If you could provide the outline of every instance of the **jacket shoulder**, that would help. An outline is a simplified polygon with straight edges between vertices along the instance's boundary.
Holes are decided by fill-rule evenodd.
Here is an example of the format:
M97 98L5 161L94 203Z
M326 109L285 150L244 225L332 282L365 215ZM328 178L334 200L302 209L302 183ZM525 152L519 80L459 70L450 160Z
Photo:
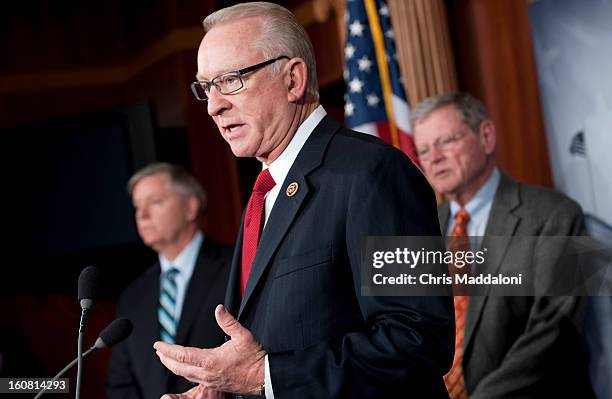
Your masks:
M147 269L130 283L128 285L121 293L118 300L118 305L120 306L124 304L129 303L141 297L142 293L151 289L159 275L160 268L158 262L156 262Z
M578 203L566 195L551 188L521 183L517 183L523 205L531 209L537 210L544 213L563 212L573 214L582 214L582 208Z

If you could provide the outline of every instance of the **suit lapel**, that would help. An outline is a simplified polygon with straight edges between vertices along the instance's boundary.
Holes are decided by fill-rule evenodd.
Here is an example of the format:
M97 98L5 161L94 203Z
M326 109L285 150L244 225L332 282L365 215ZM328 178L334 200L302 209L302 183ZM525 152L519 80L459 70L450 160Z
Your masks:
M291 226L302 205L307 198L310 191L306 178L307 175L321 164L325 149L334 134L341 126L329 116L325 116L314 130L300 151L281 188L263 232L251 270L238 316L239 319L269 266L272 258L283 238ZM288 185L296 181L299 187L297 193L291 197L285 194ZM241 251L241 247L237 247L237 251Z
M448 226L450 214L450 207L448 202L444 202L443 204L438 207L438 215L442 236L446 236L446 233L448 229Z
M483 241L482 247L486 248L491 240L495 240L495 248L497 249L488 255L488 272L495 274L499 269L506 254L509 245L520 221L520 217L513 212L520 204L520 197L517 183L501 172L500 182L496 192L487 224ZM491 287L488 286L482 296L474 296L469 299L465 331L464 350L468 348L473 337L484 307L489 297Z
M220 262L218 249L212 244L209 239L205 238L197 258L195 267L188 286L178 327L176 341L179 342L186 342L186 338L191 327L199 311L206 302L211 292L200 288L206 286L210 284L199 284L199 282L213 282L222 265Z
M153 359L157 361L147 361L144 366L149 369L149 373L145 374L150 378L150 382L154 387L156 392L166 392L170 375L166 368L157 360L152 347L153 343L159 340L159 328L157 312L159 304L159 291L160 293L159 279L161 271L158 263L147 277L149 280L147 286L152 288L141 293L141 303L135 307L144 310L138 313L140 320L134 324L143 327L139 334L133 338L139 341L135 344L142 348L136 353L149 354L142 359Z
M226 308L230 311L230 313L237 317L240 304L240 286L241 264L241 257L243 238L243 231L244 213L243 211L242 220L236 241L233 258L227 285L224 304Z

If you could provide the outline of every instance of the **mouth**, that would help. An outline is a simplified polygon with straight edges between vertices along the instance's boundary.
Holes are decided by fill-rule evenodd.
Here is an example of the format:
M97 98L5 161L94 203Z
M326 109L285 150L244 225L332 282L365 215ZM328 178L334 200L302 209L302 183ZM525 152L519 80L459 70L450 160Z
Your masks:
M222 132L225 134L231 134L229 135L236 133L244 124L237 123L235 124L229 124L221 126Z
M436 171L434 174L434 178L438 178L443 177L449 173L450 171L448 169L444 169L442 170Z

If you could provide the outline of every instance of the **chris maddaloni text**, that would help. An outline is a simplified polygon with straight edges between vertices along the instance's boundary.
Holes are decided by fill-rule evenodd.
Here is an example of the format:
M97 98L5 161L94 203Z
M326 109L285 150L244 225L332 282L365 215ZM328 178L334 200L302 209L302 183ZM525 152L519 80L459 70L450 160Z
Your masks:
M448 285L456 284L469 285L522 285L522 273L515 276L507 276L500 273L495 275L493 274L481 274L474 276L470 276L466 274L455 274L453 280L453 276L445 274L440 276L431 274L422 274L418 276L404 273L394 276L387 276L379 273L373 275L373 283L376 285Z

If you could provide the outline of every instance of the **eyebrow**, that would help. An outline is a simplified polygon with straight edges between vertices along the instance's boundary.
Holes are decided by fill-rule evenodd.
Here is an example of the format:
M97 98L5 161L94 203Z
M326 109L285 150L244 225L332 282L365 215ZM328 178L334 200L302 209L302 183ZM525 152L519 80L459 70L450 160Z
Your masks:
M196 73L195 77L197 81L210 81L216 77L226 74L226 73L235 72L241 69L239 66L233 65L228 67L227 67L225 72L223 72L216 74L213 78L209 79L204 78L200 73Z

